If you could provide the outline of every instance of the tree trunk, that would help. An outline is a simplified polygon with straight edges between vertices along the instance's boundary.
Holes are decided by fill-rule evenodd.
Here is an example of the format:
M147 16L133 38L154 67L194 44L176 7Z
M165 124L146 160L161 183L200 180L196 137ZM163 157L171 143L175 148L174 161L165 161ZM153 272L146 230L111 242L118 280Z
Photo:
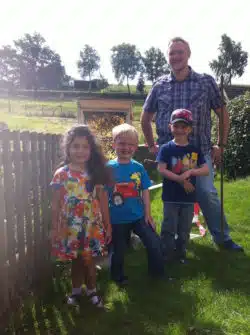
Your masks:
M91 92L92 87L91 76L89 73L89 92Z
M129 83L128 78L127 76L127 85L129 96L131 93Z

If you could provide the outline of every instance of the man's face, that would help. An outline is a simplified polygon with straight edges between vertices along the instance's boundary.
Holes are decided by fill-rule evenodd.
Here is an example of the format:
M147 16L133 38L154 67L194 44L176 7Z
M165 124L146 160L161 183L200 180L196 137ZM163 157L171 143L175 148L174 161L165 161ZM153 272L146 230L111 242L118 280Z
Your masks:
M169 47L168 52L168 61L173 71L173 72L177 72L181 71L187 67L188 61L190 54L188 46L185 43L181 42L172 42Z

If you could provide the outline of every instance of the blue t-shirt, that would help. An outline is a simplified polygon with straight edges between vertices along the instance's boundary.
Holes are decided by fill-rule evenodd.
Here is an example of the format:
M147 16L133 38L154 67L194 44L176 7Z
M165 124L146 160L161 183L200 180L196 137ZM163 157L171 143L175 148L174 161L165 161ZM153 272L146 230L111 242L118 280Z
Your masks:
M198 167L205 164L205 159L202 153L196 148L193 145L189 144L186 146L175 145L174 141L171 141L166 144L162 145L159 151L157 158L157 162L167 163L167 169L174 173L179 175L188 170L194 168ZM184 188L181 184L163 177L163 183L162 200L167 202L182 203L194 203L196 200L196 192L186 193ZM191 183L195 186L196 178L192 176L190 179Z
M117 161L117 159L109 160L108 164L112 169L115 184L112 188L108 186L109 200L110 216L111 220L111 224L128 223L141 219L144 215L144 206L141 195L142 191L147 189L151 186L151 182L147 173L143 166L135 160L131 160L128 164L122 164Z

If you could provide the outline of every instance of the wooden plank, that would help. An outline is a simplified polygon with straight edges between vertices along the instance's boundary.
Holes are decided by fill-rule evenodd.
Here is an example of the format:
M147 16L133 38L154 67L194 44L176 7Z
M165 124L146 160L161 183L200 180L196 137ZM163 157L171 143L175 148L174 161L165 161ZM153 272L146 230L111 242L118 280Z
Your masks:
M3 148L3 168L4 190L4 196L6 217L6 221L7 251L7 255L9 266L9 275L10 291L11 297L14 297L16 288L15 286L15 282L17 270L16 262L16 253L17 245L15 236L16 234L16 225L15 206L14 202L15 196L14 189L13 168L10 147L11 147L10 143L12 138L10 131L5 131L1 133Z
M56 151L57 145L57 135L53 134L52 136L51 149L51 154L52 164L51 169L52 167L52 172L56 169L57 161L57 149Z
M14 145L13 146L13 159L15 178L15 200L14 198L16 210L17 230L17 240L18 270L19 273L18 284L19 287L25 284L25 271L26 273L25 264L25 249L24 220L24 210L23 199L24 201L22 190L22 156L21 149L20 132L13 132L12 135Z
M29 283L32 282L34 269L33 266L34 262L33 243L32 214L31 188L31 176L32 172L31 170L30 155L31 153L29 132L20 132L20 138L22 142L22 169L23 173L22 178L23 178L22 187L23 198L24 202L25 224L25 232L26 254L26 263L27 279Z
M34 257L34 271L35 269L34 275L39 279L39 270L41 249L40 236L41 238L40 231L40 227L41 223L40 218L39 192L38 175L39 168L38 163L38 152L37 133L33 132L30 133L31 151L31 191L32 197L33 217L32 228L34 233L33 237Z
M0 278L0 318L3 316L5 311L9 309L9 291L8 278L7 257L7 235L6 228L7 230L6 223L5 203L4 194L4 182L2 172L3 167L2 165L3 161L2 142L0 135L0 209L1 207L0 214L0 270L1 275Z
M39 180L40 188L41 196L40 194L41 210L41 250L46 250L47 243L46 228L46 223L49 219L47 213L48 215L48 209L46 193L47 184L46 173L47 163L46 165L45 144L45 136L42 134L38 134L38 144L39 166ZM43 271L46 269L47 261L47 257L45 252L41 252L41 260Z
M46 259L49 259L50 255L50 247L49 238L51 223L51 188L49 185L51 181L52 177L52 163L51 159L52 143L52 135L48 134L46 135L45 136L45 151L46 171L46 183L45 187L46 201L46 208L47 206L44 228L44 234L45 238L47 238L45 241L45 246L46 246L45 250L46 254Z
M82 100L79 100L79 105L81 109L88 110L86 109L90 110L97 109L95 110L106 109L114 109L118 110L121 109L125 109L130 110L131 106L133 106L133 101L131 100L110 99L109 99L86 99Z

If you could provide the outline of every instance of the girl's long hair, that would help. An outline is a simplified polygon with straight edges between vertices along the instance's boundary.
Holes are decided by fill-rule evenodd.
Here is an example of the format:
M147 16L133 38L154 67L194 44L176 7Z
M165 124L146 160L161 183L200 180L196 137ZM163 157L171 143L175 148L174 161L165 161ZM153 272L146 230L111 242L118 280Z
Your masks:
M90 145L90 157L86 164L88 174L93 185L103 184L112 184L111 169L106 165L107 161L103 153L100 145L97 141L95 137L90 130L87 125L76 125L71 128L64 136L62 142L62 146L64 157L64 161L59 165L62 166L70 163L70 159L69 152L70 146L76 137L85 137Z

